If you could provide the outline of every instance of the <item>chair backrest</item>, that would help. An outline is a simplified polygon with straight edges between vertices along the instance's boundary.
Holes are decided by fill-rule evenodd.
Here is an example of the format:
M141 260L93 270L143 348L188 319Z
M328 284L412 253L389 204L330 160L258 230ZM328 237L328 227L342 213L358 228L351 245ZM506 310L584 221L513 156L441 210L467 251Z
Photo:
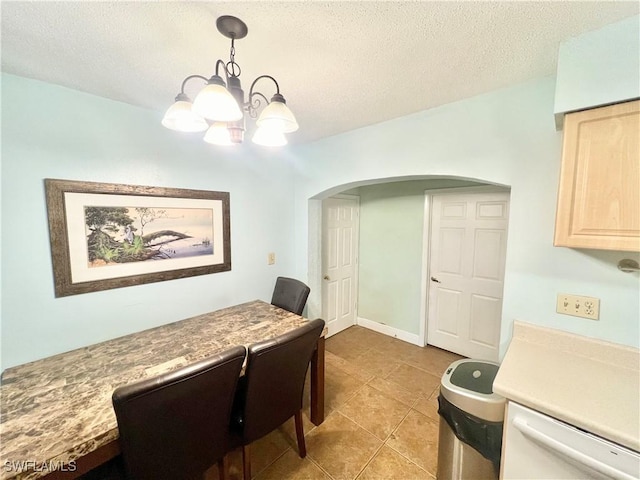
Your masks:
M310 292L310 288L302 282L296 279L285 277L277 277L272 297L271 304L279 307L299 315L301 315L306 303L308 296Z
M239 394L243 395L242 416L242 437L245 444L255 441L278 427L302 408L304 384L309 363L325 324L324 320L316 319L292 331L272 339L254 344L249 347L243 387L244 391Z
M236 388L246 354L246 347L238 346L213 357L169 373L118 388L114 391L112 399L118 423L121 450L128 475L135 479L178 479L195 478L222 459L228 449L230 415Z

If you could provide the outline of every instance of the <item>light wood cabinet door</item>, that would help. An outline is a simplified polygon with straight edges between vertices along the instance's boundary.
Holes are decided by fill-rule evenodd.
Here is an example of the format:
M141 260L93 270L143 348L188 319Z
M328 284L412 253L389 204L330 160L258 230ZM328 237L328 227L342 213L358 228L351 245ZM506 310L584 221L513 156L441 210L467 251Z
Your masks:
M564 136L554 246L630 251L640 251L640 100L567 114L565 118Z

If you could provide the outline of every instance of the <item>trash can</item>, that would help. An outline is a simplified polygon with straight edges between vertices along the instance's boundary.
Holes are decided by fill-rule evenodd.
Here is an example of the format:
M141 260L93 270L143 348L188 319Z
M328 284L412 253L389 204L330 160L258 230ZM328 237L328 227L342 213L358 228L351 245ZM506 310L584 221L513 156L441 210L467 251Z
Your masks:
M492 385L498 370L498 364L480 360L464 359L452 363L443 374L441 381L438 412L440 416L437 476L437 480L479 480L483 479L494 480L499 479L499 472L505 404L505 398L492 392Z

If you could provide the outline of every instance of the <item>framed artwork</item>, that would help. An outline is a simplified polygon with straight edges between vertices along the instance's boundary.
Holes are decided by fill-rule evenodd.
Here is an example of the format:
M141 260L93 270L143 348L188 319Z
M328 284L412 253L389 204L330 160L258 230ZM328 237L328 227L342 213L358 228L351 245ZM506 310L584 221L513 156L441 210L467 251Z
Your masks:
M221 192L49 179L45 179L45 187L56 298L71 295L227 271L231 270L230 225L230 204L228 192Z

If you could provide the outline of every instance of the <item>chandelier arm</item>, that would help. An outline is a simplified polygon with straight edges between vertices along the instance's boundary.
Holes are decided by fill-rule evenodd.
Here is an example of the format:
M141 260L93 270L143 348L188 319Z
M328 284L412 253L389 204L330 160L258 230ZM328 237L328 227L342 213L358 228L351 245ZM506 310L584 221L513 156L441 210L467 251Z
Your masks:
M220 59L219 58L216 62L216 66L215 73L216 76L219 76L219 69L221 65L222 67L223 72L224 71L227 84L228 86L229 80L229 74L227 70L226 65L224 61Z
M273 81L276 86L276 94L280 94L279 89L279 85L277 81L272 76L268 75L261 75L255 79L251 85L249 93L249 97L251 97L252 96L254 92L253 91L254 87L259 80L263 78L267 78Z
M209 80L205 77L200 75L190 75L183 80L181 88L181 93L184 94L185 92L185 86L188 81L194 78L200 78L206 82Z
M268 75L261 75L254 80L251 85L249 92L247 105L246 106L252 118L254 118L257 116L256 111L260 106L261 102L260 98L254 98L257 96L261 97L264 101L265 106L269 104L269 101L265 95L258 91L253 91L258 81L264 78L269 79L275 84L276 88L276 95L280 95L279 89L279 85L277 81L272 76Z

